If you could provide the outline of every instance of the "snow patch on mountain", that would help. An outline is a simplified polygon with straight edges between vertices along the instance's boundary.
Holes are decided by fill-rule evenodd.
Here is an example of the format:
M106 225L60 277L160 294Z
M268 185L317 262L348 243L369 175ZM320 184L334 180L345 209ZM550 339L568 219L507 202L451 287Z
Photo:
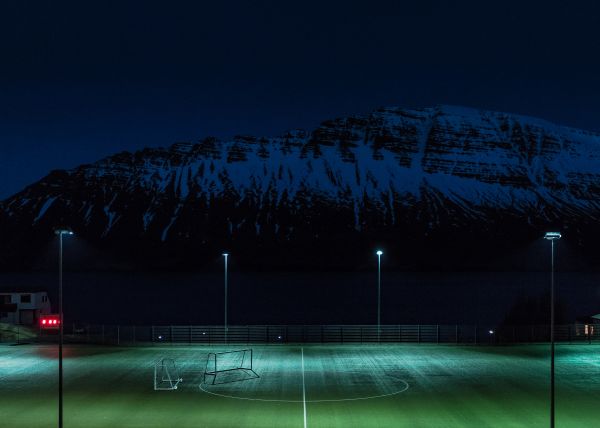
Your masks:
M33 222L34 224L38 222L46 213L51 206L56 201L57 197L51 197L47 199L46 199L42 206L41 207L37 215L34 219Z

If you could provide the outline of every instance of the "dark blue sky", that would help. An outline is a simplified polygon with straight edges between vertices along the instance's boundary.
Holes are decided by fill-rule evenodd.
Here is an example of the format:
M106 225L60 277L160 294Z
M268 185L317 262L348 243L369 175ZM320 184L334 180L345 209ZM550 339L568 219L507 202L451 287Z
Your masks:
M183 2L171 1L48 1L4 0L0 6L0 200L12 194L56 168L70 168L122 150L133 150L148 146L166 146L176 141L197 139L210 135L225 137L244 133L271 135L296 127L311 128L324 119L354 113L363 113L383 105L415 107L446 103L464 105L536 116L559 123L600 131L600 107L600 5L593 1L366 1L362 2L252 1Z

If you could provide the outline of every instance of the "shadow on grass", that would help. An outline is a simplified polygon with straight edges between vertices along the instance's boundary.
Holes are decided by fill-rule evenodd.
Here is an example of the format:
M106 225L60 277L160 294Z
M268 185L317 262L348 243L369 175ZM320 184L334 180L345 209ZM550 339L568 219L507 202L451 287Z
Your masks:
M63 358L67 359L70 358L76 358L123 353L127 352L129 348L106 347L98 346L94 346L92 347L84 345L79 346L77 345L69 345L63 347ZM40 357L50 359L58 359L58 345L53 345L49 346L44 346L38 347L35 351Z
M212 375L208 375L204 383L213 385L217 385L233 383L246 381L259 378L261 377L258 374L252 370L248 369L239 369L226 372L219 373ZM211 383L209 380L210 377L214 377Z
M479 354L494 355L500 357L504 356L528 358L543 359L549 358L550 352L550 344L530 344L528 345L507 345L485 346L479 346L465 347L461 348L463 351L474 354ZM563 346L571 346L569 345L561 345L556 347L556 353L569 353L569 350L563 348Z

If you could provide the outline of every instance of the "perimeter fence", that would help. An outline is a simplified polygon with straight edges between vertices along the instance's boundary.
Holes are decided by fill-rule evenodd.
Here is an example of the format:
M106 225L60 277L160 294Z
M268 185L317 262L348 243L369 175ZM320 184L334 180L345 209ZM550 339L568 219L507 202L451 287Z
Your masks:
M264 325L230 326L226 329L222 326L173 325L148 326L80 324L75 324L65 324L64 333L65 343L81 343L132 346L136 345L231 344L292 344L296 343L333 344L404 343L422 344L489 345L537 343L550 342L550 329L548 325L506 326L499 327L476 325L383 325L379 328L375 325ZM0 328L0 342L9 343L53 343L58 341L58 331L12 325L10 328ZM600 343L600 324L569 324L555 326L555 340L559 343Z

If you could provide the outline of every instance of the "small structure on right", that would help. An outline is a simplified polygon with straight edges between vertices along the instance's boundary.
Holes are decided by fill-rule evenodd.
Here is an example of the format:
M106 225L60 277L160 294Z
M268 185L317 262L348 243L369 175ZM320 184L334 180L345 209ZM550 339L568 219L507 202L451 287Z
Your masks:
M576 336L583 336L588 338L592 338L600 335L600 314L590 315L576 318L576 330L575 332Z

